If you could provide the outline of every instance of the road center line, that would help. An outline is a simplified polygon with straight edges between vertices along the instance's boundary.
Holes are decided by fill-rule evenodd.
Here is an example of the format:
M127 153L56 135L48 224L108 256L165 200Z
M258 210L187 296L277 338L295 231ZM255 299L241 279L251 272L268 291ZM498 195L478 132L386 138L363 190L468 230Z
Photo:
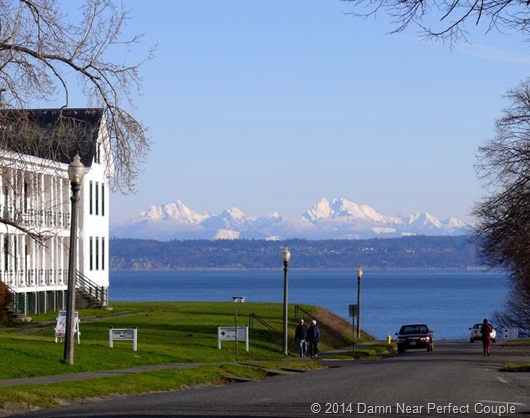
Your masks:
M508 383L508 381L503 378L498 376L497 379L503 383Z

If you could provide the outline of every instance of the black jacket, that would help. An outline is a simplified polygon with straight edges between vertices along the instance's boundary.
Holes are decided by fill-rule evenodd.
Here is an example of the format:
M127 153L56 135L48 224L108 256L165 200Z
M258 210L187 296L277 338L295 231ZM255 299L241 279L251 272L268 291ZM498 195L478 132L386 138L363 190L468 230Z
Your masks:
M318 326L316 325L311 325L307 331L307 337L309 341L317 341L317 343L320 339L320 330Z
M298 340L307 339L307 327L304 325L299 325L296 327L295 334L295 338L298 342Z

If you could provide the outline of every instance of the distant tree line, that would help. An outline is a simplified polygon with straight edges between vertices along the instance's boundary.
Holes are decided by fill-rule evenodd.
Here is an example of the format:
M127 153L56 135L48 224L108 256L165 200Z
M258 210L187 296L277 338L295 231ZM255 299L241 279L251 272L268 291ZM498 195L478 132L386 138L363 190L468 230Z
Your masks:
M361 266L376 268L458 268L475 267L480 265L474 244L465 237L439 237L415 236L392 239L342 240L320 240L316 241L296 239L283 241L249 240L175 240L166 242L151 240L125 239L114 239L110 241L111 269L135 269L139 270L158 269L275 268L282 265L280 252L284 245L288 246L292 254L290 268L354 268Z

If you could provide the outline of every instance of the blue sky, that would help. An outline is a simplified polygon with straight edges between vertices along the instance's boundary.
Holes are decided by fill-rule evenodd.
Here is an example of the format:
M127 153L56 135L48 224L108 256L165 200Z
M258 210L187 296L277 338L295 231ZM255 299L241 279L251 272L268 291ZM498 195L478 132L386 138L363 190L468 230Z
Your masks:
M297 217L323 197L342 197L357 203L370 205L385 215L406 215L417 211L428 212L441 219L451 216L466 218L473 204L484 192L473 168L477 147L494 134L494 123L507 103L501 97L530 74L529 48L518 35L484 34L484 28L472 29L471 44L462 44L452 50L436 42L420 40L413 28L401 34L388 35L392 27L386 16L361 21L345 14L352 6L339 0L269 1L256 2L239 0L167 1L126 0L131 12L127 31L146 35L130 58L144 55L151 45L158 44L156 58L144 65L142 95L136 98L135 116L148 126L153 145L134 195L112 195L111 220L129 219L150 206L180 200L194 210L217 213L236 206L250 216L265 216L277 210L282 216Z

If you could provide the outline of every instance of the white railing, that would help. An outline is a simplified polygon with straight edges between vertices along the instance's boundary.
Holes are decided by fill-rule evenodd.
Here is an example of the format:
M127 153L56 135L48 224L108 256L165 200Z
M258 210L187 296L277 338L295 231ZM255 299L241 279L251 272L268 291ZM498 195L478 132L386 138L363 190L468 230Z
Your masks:
M70 226L70 212L66 212L54 210L44 210L30 209L22 210L11 206L1 205L0 203L0 214L1 218L8 221L17 222L24 226L63 228L68 229Z
M17 291L20 289L31 287L32 288L65 286L68 269L31 269L29 270L0 270L0 278L8 286Z

